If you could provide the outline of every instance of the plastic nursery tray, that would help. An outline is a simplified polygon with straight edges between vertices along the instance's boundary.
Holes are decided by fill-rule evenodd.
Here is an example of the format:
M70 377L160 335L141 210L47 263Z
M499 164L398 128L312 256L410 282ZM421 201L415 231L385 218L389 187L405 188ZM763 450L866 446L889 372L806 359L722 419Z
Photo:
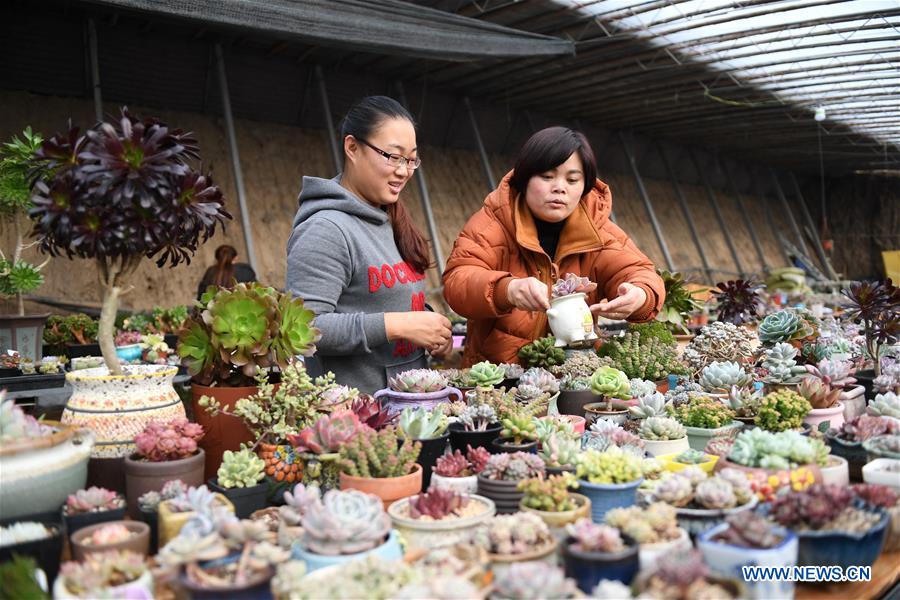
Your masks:
M0 377L0 389L4 389L10 392L15 392L62 387L65 385L65 373L58 373L54 374L44 374L22 375L11 377Z

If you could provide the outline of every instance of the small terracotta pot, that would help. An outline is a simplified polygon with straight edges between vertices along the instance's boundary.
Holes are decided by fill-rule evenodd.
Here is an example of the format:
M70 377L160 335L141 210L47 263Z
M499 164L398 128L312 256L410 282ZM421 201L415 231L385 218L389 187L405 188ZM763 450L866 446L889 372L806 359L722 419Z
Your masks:
M422 480L422 465L415 464L413 470L410 474L398 477L382 478L371 478L357 477L340 472L340 490L354 489L377 496L382 499L386 510L394 502L400 499L418 494L421 490Z
M112 521L87 527L79 530L72 535L72 552L75 559L80 561L91 554L119 550L129 550L146 556L149 550L150 530L148 525L140 521ZM89 545L84 542L97 530L114 524L122 524L133 534L126 540L112 544Z
M258 387L226 387L218 386L210 387L191 383L193 417L195 421L204 428L205 433L199 442L200 447L204 449L206 454L203 481L216 476L217 471L222 461L222 456L225 450L239 451L242 443L253 441L253 436L240 419L224 414L210 416L198 401L204 395L215 398L224 409L232 409L238 400L258 393Z
M197 453L189 457L179 460L156 462L142 460L134 455L125 458L124 463L126 486L126 496L129 516L133 519L137 519L139 515L138 499L145 493L152 491L159 492L168 481L180 480L189 486L200 486L205 482L203 475L206 456L202 447Z

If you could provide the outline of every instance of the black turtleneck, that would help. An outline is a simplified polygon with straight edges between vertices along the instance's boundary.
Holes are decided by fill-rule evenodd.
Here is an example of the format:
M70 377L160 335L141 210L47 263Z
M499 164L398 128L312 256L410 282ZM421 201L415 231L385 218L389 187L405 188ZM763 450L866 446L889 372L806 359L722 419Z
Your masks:
M566 223L565 219L557 223L545 222L535 217L534 220L536 225L539 242L541 247L550 258L554 262L558 244L561 233Z

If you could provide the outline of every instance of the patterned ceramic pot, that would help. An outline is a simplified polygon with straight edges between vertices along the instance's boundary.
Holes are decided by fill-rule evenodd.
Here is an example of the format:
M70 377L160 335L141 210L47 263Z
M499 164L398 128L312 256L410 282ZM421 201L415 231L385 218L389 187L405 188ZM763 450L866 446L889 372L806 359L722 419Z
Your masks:
M279 482L295 483L301 480L303 473L303 459L290 444L276 444L260 443L258 453L265 463L265 471L267 475Z
M88 429L94 432L96 439L91 458L120 458L135 452L134 437L144 429L148 422L155 420L165 421L186 415L181 400L171 384L178 368L164 365L136 365L123 367L124 374L120 376L110 375L105 367L75 371L67 374L66 378L73 388L73 392L62 415L62 423Z

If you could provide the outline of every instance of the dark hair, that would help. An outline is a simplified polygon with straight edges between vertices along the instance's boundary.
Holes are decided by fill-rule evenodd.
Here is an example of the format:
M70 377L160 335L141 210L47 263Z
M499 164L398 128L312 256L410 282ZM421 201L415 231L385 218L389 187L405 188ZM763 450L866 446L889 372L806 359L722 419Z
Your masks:
M524 194L531 177L555 168L566 161L573 153L577 153L582 162L584 174L584 186L582 198L593 189L597 174L595 156L588 140L581 132L558 126L544 129L535 133L524 143L517 156L510 184L519 194Z
M232 261L237 255L237 251L233 246L227 245L220 245L216 250L214 255L217 262L212 283L217 286L222 287L230 287L234 282L234 267Z
M384 96L367 96L351 107L343 119L340 128L342 140L351 135L358 140L366 140L386 119L397 118L408 120L415 128L415 121L407 109L394 99ZM413 221L402 202L399 201L387 207L387 213L392 225L394 241L403 259L421 273L425 273L431 264L428 247L428 243Z

